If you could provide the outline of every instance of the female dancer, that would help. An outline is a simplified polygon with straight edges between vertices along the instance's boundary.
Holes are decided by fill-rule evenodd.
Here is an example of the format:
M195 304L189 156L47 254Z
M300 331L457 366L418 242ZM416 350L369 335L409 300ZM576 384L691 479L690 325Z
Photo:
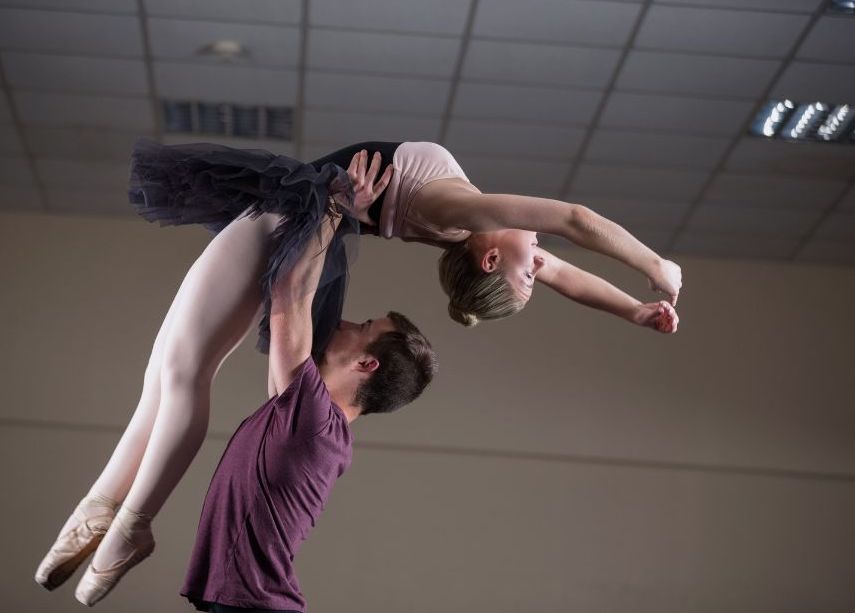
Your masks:
M218 233L188 272L156 338L145 376L142 397L129 425L101 475L67 521L36 574L36 580L50 590L62 583L93 550L95 555L75 594L79 601L90 606L102 598L130 568L151 553L154 543L149 525L197 452L207 429L211 383L222 362L246 334L263 305L269 308L270 283L294 253L300 253L324 216L329 198L345 208L365 231L445 248L440 264L441 284L450 297L449 313L465 325L512 314L526 305L536 279L571 299L665 333L676 332L678 321L674 308L682 282L679 266L661 258L619 226L580 206L542 198L480 193L445 149L432 143L365 143L350 147L307 165L262 151L240 151L212 145L164 146L142 140L132 158L131 196L143 217L168 223L203 223ZM586 273L537 247L536 232L547 232L620 260L646 274L653 289L664 292L670 300L643 304L598 277ZM329 247L322 279L329 291L313 307L317 351L340 316L346 269L343 245ZM261 319L259 348L266 350L266 319Z

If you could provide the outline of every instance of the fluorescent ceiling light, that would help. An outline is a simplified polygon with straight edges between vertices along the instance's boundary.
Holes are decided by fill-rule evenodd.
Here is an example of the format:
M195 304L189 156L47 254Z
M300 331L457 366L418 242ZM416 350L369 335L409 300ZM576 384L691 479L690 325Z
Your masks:
M838 14L844 14L855 15L855 0L831 0L828 7L828 12Z
M832 104L818 101L805 103L794 102L785 98L785 100L769 100L756 115L749 129L749 133L758 137L779 139L791 141L804 141L855 144L855 109L850 104Z

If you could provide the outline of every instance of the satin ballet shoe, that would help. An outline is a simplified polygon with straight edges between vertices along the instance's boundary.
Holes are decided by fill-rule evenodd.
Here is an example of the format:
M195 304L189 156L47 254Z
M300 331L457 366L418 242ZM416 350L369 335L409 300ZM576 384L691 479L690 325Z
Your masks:
M124 575L127 571L150 555L154 549L155 544L150 525L152 520L151 516L121 507L117 513L110 530L117 530L121 538L132 547L132 552L106 569L96 569L91 562L79 583L75 592L76 599L83 604L91 607L107 595Z
M82 499L71 515L78 520L77 525L60 534L40 564L35 574L35 581L47 589L51 591L66 581L83 561L95 550L110 526L116 513L117 502L104 496L92 495Z

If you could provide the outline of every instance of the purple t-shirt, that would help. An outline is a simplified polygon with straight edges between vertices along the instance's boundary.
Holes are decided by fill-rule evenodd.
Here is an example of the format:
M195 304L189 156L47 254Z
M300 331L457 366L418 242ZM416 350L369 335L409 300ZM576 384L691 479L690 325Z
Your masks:
M304 611L306 606L293 566L294 556L316 521L336 480L350 464L352 451L350 432L345 414L332 400L312 358L299 367L293 381L281 395L271 398L241 424L229 442L212 479L203 507L195 544L181 594L205 611L212 602L236 607Z

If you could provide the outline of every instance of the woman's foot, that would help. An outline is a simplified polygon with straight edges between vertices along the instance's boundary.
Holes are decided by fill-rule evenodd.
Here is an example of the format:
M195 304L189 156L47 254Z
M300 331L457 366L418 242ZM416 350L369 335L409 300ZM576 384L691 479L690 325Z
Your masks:
M35 576L36 582L49 590L53 590L67 580L76 569L98 546L114 518L118 504L112 499L98 495L89 495L82 499L66 522L55 542L37 569Z
M152 520L151 516L120 507L108 532L77 587L75 595L78 601L87 606L92 606L109 593L127 571L151 554L155 545L150 526Z

